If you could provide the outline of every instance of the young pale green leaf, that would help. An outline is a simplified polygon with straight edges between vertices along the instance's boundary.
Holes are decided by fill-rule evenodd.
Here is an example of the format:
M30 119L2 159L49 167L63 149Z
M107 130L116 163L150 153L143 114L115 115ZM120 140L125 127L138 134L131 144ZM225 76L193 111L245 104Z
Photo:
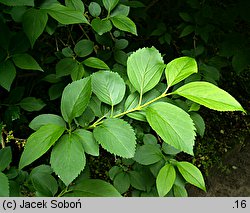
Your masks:
M34 6L34 0L0 0L0 3L4 4L8 6Z
M153 47L151 48L146 48L140 49L130 55L127 62L127 71L129 79L132 84L137 91L141 94L143 94L148 91L155 87L160 80L164 67L164 63L160 53L159 54L158 50Z
M61 105L61 109L62 115L65 121L70 123L74 118L79 116L83 113L87 106L89 102L91 95L91 81L90 77L75 81L65 87L65 88L62 95Z
M105 103L113 106L121 102L125 94L126 87L125 84L124 80L120 77L118 73L116 73L108 71L100 71L95 73L91 76L92 80L92 87L93 91L98 98L103 102Z
M188 114L180 108L174 105L168 103L162 102L157 102L147 107L146 112L146 117L150 125L163 140L167 143L176 148L189 154L193 155L193 150L195 135L195 129L194 124L192 120Z
M139 146L136 150L135 155L133 159L137 162L143 165L150 165L155 163L159 161L163 158L162 152L161 152L160 148L155 145L150 144L146 144L146 145Z
M73 134L79 137L80 140L79 141L81 142L85 152L91 155L95 156L99 156L99 145L96 141L93 135L93 133L84 129L78 129L74 131Z
M192 184L205 191L206 191L205 183L203 178L202 174L199 169L192 164L188 162L178 162L176 165L181 174L185 179L185 180L191 184Z
M7 61L1 62L0 65L0 86L1 86L7 90L10 91L11 86L16 76L16 69L12 62L13 61L8 60Z
M197 132L201 137L203 137L205 132L205 123L203 119L199 114L194 112L190 112L190 116L194 122Z
M107 64L103 61L98 58L92 57L88 57L90 58L85 59L83 62L84 65L92 68L101 69L108 70L109 68Z
M126 192L129 189L130 185L130 177L127 172L122 172L120 173L115 176L113 184L116 189L122 194Z
M56 65L56 76L59 77L70 75L72 72L78 68L78 63L75 59L71 58L63 58L65 59L61 59Z
M42 114L36 117L30 122L29 127L34 130L36 131L37 130L41 127L48 124L54 124L66 128L66 124L63 118L57 115L51 114Z
M132 128L128 123L121 119L114 118L110 118L105 120L104 121L101 125L96 127L93 132L95 138L102 147L111 153L125 158L132 158L134 155L135 151L136 139L135 134Z
M83 147L80 141L78 140L79 138L73 134L69 135L65 135L62 137L60 139L56 144L52 150L50 162L51 166L54 171L64 183L68 186L80 173L84 169L86 162L86 160Z
M27 140L24 151L22 154L19 164L19 169L21 169L30 164L37 159L47 152L50 148L61 136L65 130L65 128L64 127L53 124L47 124L49 125L42 126L39 130L32 134L30 136Z
M33 8L31 8L25 12L22 19L23 27L23 29L29 39L30 42L32 47L37 39L43 32L46 26L48 20L48 16L46 12L45 11Z
M129 18L123 15L117 15L115 16L114 16L110 18L114 26L120 30L125 31L131 33L135 35L137 35L137 31L135 23Z
M107 32L111 31L112 27L112 24L110 20L106 19L104 19L96 18L92 20L91 25L94 30L100 35L102 35Z
M35 111L40 111L42 108L46 106L46 104L40 99L38 99L34 97L27 97L23 99L17 104L23 109L30 112Z
M69 191L73 189L73 193L66 193L65 196L67 197L71 196L75 197L121 197L120 193L109 183L106 182L102 180L94 179L86 179L81 182L71 186Z
M177 94L195 102L199 104L207 107L214 110L223 111L243 111L244 113L244 110L238 101L228 93L225 91L210 83L206 82L193 82L186 84L175 91L171 94Z
M65 0L65 5L70 8L75 9L73 10L80 11L82 13L84 13L85 9L84 5L82 1L83 0Z
M192 74L198 72L197 64L195 60L195 59L188 57L184 56L173 60L167 64L165 70L165 74L167 79L168 87L172 86L178 83L186 78Z
M117 4L118 4L119 0L102 0L104 6L106 10L110 13L110 11L114 9Z
M1 188L0 193L0 197L9 197L9 182L8 178L4 173L0 172L0 190Z
M157 176L156 181L156 185L158 193L160 197L164 197L171 189L172 188L175 181L176 175L175 168L170 164L168 164L163 167L162 167Z
M83 39L78 42L77 43L74 48L74 52L80 57L84 57L87 56L93 52L94 48L94 42L91 41L86 39Z
M0 151L0 172L4 170L8 167L11 162L12 158L12 154L11 149L10 147L4 147L6 148L2 148ZM0 129L1 131L1 127Z
M60 23L63 24L75 24L84 23L89 24L88 20L86 18L82 12L78 10L72 9L71 7L67 7L62 5L58 3L53 3L55 4L49 4L45 7L42 8L49 14L49 15Z
M22 53L24 54L16 54L12 56L12 59L15 65L20 68L22 69L33 70L43 71L43 70L32 56L26 53Z
M90 14L94 17L98 17L101 13L101 7L98 3L94 2L91 2L88 7Z

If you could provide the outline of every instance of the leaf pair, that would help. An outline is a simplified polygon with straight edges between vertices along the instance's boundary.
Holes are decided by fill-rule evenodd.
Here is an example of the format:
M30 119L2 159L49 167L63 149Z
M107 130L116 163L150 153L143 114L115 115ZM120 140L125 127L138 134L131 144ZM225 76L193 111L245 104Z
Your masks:
M171 189L174 185L176 180L176 173L175 168L173 165L169 163L162 167L158 174L156 179L156 183L157 189L159 196L165 196ZM176 165L180 173L184 178L186 181L200 188L205 191L206 191L206 189L203 177L199 169L192 164L187 162L177 162Z

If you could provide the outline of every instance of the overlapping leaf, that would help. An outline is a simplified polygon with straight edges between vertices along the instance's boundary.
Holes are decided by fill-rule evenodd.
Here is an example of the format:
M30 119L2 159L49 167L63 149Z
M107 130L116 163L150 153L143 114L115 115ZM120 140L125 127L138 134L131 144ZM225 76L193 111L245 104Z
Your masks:
M193 121L187 113L178 107L174 105L167 103L163 102L159 102L151 105L146 109L146 117L150 125L160 136L165 142L180 150L192 155L193 155L193 148L195 136L195 129Z
M131 158L133 157L135 153L135 149L136 141L135 134L131 126L126 122L120 119L114 118L109 118L104 121L101 125L96 127L93 132L94 134L95 139L100 143L102 147L111 153L125 158Z
M123 80L119 75L118 73L114 73L109 71L101 71L94 73L92 76L92 87L93 91L100 100L105 103L113 106L121 102L125 94L125 90L126 88L125 84Z
M81 143L78 139L78 137L73 134L69 135L64 135L56 144L52 151L50 160L51 166L55 172L60 178L67 186L77 177L84 168L86 163L86 160L83 147Z
M19 164L19 169L21 169L30 164L34 161L40 157L49 150L52 145L58 140L65 130L65 128L64 127L53 124L47 124L49 125L42 126L39 130L32 134L31 135L27 140L24 151L22 154Z
M182 96L197 103L205 106L211 109L217 110L220 111L244 111L244 110L237 100L228 93L227 92L212 84L207 82L193 82L186 84L175 91L171 94L177 94Z
M61 110L64 120L70 123L72 119L79 116L83 113L87 106L89 102L91 95L91 80L89 77L76 81L72 82L72 83L65 87L65 88L62 95L61 106Z
M150 90L158 84L162 75L162 74L164 67L164 63L160 53L159 54L158 50L153 47L151 48L143 48L138 50L130 55L127 62L127 70L128 76L130 81L134 87L140 94L144 94L146 92Z

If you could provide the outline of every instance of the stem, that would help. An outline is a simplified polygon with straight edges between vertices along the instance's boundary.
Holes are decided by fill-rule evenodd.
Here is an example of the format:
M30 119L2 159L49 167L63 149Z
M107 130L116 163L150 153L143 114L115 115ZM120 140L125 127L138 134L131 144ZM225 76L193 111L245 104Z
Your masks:
M68 187L67 187L63 190L62 191L58 196L58 197L62 197L65 193L72 191L73 190L68 190Z
M129 113L130 113L141 110L154 102L171 94L172 93L167 93L167 92L169 88L169 85L164 92L164 93L150 101L145 103L146 104L141 105L141 99L138 106L132 109L125 111L114 116L111 116L111 117L116 118L120 117ZM100 118L86 129L92 129L96 127L98 125L102 124L103 122L103 118L107 117L105 116L104 116ZM112 110L112 115L113 115L113 108ZM142 99L142 96L139 98Z
M88 40L90 40L90 38L81 25L79 23L79 26L82 31Z
M90 126L86 129L91 129L95 128L95 127L103 122L102 120L106 117L105 115L100 118Z
M111 108L111 112L110 117L113 117L114 105L112 104Z

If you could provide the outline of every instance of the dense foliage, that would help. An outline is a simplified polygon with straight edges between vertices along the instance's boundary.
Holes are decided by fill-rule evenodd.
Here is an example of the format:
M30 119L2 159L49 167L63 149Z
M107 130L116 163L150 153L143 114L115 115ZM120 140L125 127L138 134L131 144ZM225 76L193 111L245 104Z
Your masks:
M177 158L178 154L183 153L194 155L195 138L197 134L202 137L205 130L204 120L198 112L201 106L218 111L245 111L237 100L217 85L222 70L231 66L238 75L249 69L249 35L237 26L249 26L250 17L246 10L249 5L248 0L229 3L220 2L215 5L202 1L195 0L177 1L163 1L162 8L155 16L157 1L99 0L93 1L71 0L60 1L52 0L0 0L0 128L1 132L0 169L0 196L175 196L188 196L185 186L188 182L206 191L205 183L201 172L197 167L184 159ZM98 161L110 160L106 173L110 179L96 179L93 167L98 157ZM228 15L224 18L217 18L224 13ZM164 16L159 23L159 14Z

